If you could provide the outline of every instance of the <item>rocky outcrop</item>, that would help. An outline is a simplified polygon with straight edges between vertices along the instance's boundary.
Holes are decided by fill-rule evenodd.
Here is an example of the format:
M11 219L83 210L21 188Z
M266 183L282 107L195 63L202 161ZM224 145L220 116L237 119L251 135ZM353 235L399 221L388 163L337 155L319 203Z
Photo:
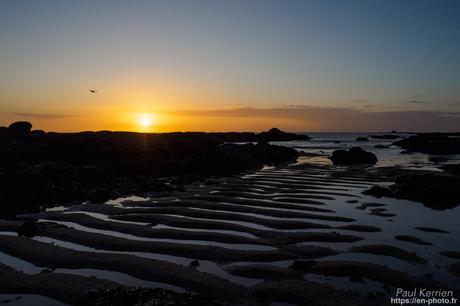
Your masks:
M9 125L8 130L8 132L18 134L25 134L30 133L31 129L32 129L32 125L30 122L24 121L17 121L19 122L15 122Z
M357 137L356 140L358 142L366 142L370 140L366 137Z
M35 210L48 205L58 205L75 201L103 202L126 195L162 191L184 190L183 184L177 183L178 178L201 180L210 176L234 175L245 171L259 169L266 165L278 165L297 161L298 154L294 149L270 144L266 142L252 143L257 138L255 133L183 133L149 134L101 131L65 134L57 133L28 132L27 136L9 132L0 135L0 211L14 211ZM285 133L278 130L271 130L261 138L273 140L290 139L294 134ZM15 124L13 129L23 126L22 131L30 131L31 125L23 124ZM245 140L246 144L227 143L230 139L235 142Z
M460 204L460 177L452 175L438 174L425 174L421 175L415 175L403 176L397 179L396 182L388 187L374 186L362 193L367 194L377 197L387 197L411 200L423 203L424 205L433 209L439 209L439 210L456 207Z
M434 155L460 154L460 134L456 133L446 134L448 133L424 133L411 136L407 138L392 143L408 151L413 152L417 152Z
M331 159L334 165L346 165L367 164L373 164L377 163L377 158L375 154L366 151L359 147L353 147L347 151L345 150L335 150L332 155Z
M256 135L256 140L259 141L265 142L266 141L284 141L303 140L309 140L310 136L291 133L284 132L280 130L277 128L273 128L268 131L257 134Z

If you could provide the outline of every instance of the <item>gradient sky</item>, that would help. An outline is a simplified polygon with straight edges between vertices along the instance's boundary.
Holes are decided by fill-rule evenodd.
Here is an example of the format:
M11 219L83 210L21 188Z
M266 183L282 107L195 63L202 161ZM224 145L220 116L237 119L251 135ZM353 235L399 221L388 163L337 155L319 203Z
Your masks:
M1 0L0 5L0 126L19 120L30 120L36 128L59 131L97 130L103 129L149 131L203 130L207 131L236 130L263 130L274 126L291 131L361 131L410 130L417 131L460 130L460 1L437 0L359 1L234 0L96 1L41 1ZM93 88L99 90L95 95L88 91Z

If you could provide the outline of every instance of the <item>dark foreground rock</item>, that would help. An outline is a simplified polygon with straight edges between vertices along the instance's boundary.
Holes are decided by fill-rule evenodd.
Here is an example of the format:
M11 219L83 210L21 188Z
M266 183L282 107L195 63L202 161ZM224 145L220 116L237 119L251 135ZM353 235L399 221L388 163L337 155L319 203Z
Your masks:
M18 121L20 122L15 122L8 126L8 131L9 133L22 134L26 134L30 132L32 128L32 124L30 122L22 121Z
M365 151L359 147L353 147L347 151L345 150L335 150L331 157L332 162L336 165L344 165L365 164L373 164L377 163L377 157L373 153Z
M414 152L418 152L428 154L437 155L460 154L460 134L456 133L424 133L415 135L409 137L392 143L408 151Z
M185 306L218 306L222 304L213 301L200 295L188 293L179 293L169 290L158 288L153 289L147 288L133 288L120 287L116 288L113 288L91 292L88 296L87 302L83 305L92 306L103 306L107 305L116 306L154 306L158 305Z
M387 197L411 200L423 203L424 205L433 209L442 209L453 208L460 204L460 176L441 174L424 174L422 175L412 175L399 177L394 184L388 187L374 186L362 193L367 194L377 197Z
M278 165L296 161L298 154L294 149L269 144L268 141L307 139L309 136L286 133L276 129L263 133L183 133L149 134L125 132L106 132L56 133L30 132L32 125L27 122L16 122L0 134L0 213L39 209L43 206L61 205L67 203L84 201L103 202L126 195L156 192L184 191L183 182L197 181L210 176L231 175L259 169L266 165ZM228 142L250 142L245 144L237 144Z

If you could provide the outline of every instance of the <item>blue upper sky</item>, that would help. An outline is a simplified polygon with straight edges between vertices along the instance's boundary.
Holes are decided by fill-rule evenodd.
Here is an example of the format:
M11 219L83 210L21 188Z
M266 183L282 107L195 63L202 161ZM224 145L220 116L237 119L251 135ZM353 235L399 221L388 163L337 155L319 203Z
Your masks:
M1 0L0 5L0 112L9 113L15 112L42 113L78 113L90 110L94 102L85 89L96 87L107 94L96 103L101 107L115 106L126 110L136 103L144 111L187 111L236 108L276 108L304 106L360 109L364 111L421 111L458 112L460 107L460 1L438 0L361 1L231 0L201 1L197 0L133 1L45 1Z

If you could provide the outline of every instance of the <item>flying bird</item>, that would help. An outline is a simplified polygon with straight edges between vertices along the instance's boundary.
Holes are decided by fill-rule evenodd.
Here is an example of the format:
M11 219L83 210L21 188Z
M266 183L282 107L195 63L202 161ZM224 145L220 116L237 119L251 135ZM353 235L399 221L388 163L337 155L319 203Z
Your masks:
M99 91L91 89L89 91L92 93L96 93Z

